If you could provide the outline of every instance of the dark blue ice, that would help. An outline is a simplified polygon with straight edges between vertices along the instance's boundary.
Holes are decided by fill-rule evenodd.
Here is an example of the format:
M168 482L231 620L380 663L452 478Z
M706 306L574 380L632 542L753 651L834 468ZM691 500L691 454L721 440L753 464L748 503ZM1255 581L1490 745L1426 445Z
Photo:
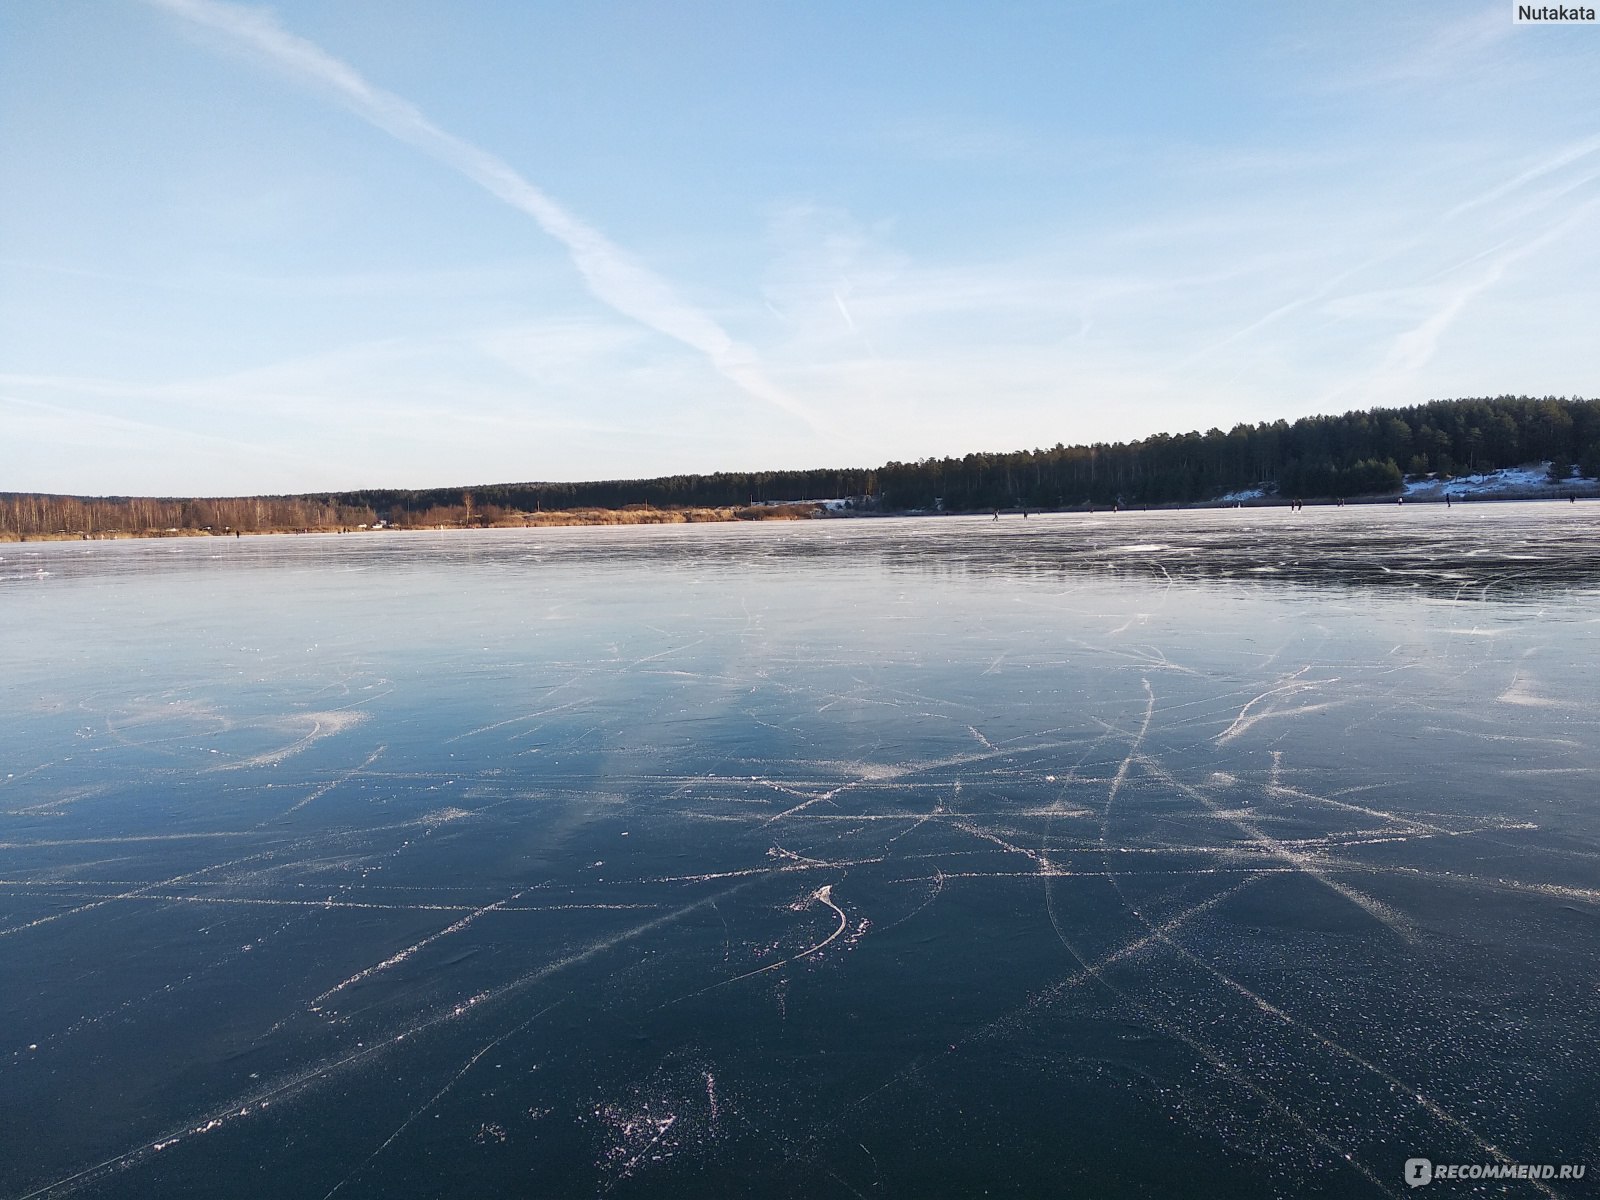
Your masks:
M1600 509L1583 503L788 523L784 524L0 545L0 1196L533 1196L1400 1195L1404 1160L1579 1163L1600 1157L1600 727Z

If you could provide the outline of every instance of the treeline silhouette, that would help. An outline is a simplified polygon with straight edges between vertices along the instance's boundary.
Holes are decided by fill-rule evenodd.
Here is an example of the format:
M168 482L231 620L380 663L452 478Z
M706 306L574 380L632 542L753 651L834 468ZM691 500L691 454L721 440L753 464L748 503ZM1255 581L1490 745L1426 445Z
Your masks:
M478 505L525 511L625 507L631 505L723 507L765 501L874 496L889 510L942 508L955 511L1024 505L1041 508L1113 503L1150 504L1197 502L1264 485L1282 497L1329 498L1398 491L1405 474L1455 474L1514 466L1530 461L1584 462L1585 475L1600 474L1600 402L1578 398L1504 397L1442 401L1407 408L1377 409L1183 434L1162 434L1129 443L1082 445L887 464L875 470L803 471L674 476L647 480L489 485L471 489ZM376 490L340 494L343 503L367 505L402 522L407 514L462 504L461 488L413 491Z
M1578 398L1503 396L1353 412L1175 435L1163 434L1128 443L1067 446L1005 454L980 454L887 465L876 472L884 504L891 507L969 510L1017 505L1045 508L1095 504L1161 504L1199 502L1258 487L1284 498L1340 498L1396 492L1407 475L1457 475L1550 460L1558 472L1580 462L1584 475L1600 475L1600 402Z
M755 504L875 495L877 472L870 470L802 470L698 475L679 475L649 479L562 483L535 482L417 490L374 489L337 494L339 503L369 506L393 523L405 525L429 512L463 507L464 496L469 495L469 519L487 519L492 523L495 513L615 509L642 506L661 508L738 508Z
M95 536L119 533L186 532L254 532L292 530L323 531L369 525L380 519L371 509L346 503L334 497L287 496L207 499L120 497L88 498L52 495L0 493L0 534L19 536L68 533Z
M1561 478L1577 465L1585 476L1600 476L1600 401L1579 398L1509 396L1448 400L1401 408L1381 408L1182 434L1162 434L1135 441L893 462L875 469L750 472L570 483L522 483L427 489L369 489L324 495L227 499L94 498L0 494L0 534L16 536L69 533L351 528L383 521L400 526L501 523L526 513L634 507L728 509L754 504L868 496L882 509L968 511L1000 507L1065 508L1083 505L1195 503L1254 488L1285 499L1343 498L1396 492L1406 475L1458 475L1548 460Z

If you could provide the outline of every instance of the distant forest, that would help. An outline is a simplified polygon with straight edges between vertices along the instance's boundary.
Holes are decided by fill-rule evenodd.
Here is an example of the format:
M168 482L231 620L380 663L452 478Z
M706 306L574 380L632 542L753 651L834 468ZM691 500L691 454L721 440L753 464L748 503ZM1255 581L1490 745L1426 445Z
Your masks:
M869 496L878 509L970 511L1004 507L1069 508L1085 505L1198 503L1255 487L1286 499L1344 498L1397 492L1406 475L1453 476L1548 460L1563 479L1576 466L1584 476L1600 477L1600 401L1577 398L1504 396L1360 411L1173 435L1162 434L1133 441L889 463L879 468L681 475L642 480L499 484L419 490L374 489L319 495L218 499L95 498L0 494L0 536L88 532L354 528L382 521L399 526L503 523L517 514L631 507L723 509L776 502Z
M1051 449L888 464L874 474L885 504L895 508L926 508L939 498L947 510L973 510L998 506L1069 507L1087 503L1165 504L1209 501L1230 493L1258 488L1283 498L1327 499L1396 493L1406 476L1454 476L1549 460L1564 479L1578 464L1586 477L1600 474L1600 401L1571 398L1502 397L1440 401L1404 408L1382 408L1206 431L1148 437L1137 442L1055 447Z
M943 508L952 511L1019 506L1057 508L1084 505L1189 503L1264 485L1283 497L1330 498L1396 492L1405 474L1460 474L1547 460L1584 465L1584 475L1600 474L1600 400L1507 397L1442 401L1401 409L1379 409L1182 434L1161 434L1130 443L1083 445L888 464L874 470L819 470L672 476L647 480L489 485L471 488L477 505L524 511L624 507L629 505L726 507L759 502L873 496L888 510ZM420 491L365 491L340 494L332 499L396 515L463 502L461 488Z

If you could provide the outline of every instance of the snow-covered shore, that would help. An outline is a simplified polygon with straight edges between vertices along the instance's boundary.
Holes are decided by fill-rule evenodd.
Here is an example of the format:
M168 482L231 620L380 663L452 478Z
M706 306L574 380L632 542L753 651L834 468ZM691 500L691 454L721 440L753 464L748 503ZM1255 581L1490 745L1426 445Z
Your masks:
M1600 496L1600 480L1576 475L1559 484L1550 479L1548 461L1442 479L1433 476L1404 482L1401 494L1402 498L1424 502L1452 499L1555 499L1569 496L1592 497ZM1231 492L1218 497L1210 503L1228 505L1284 502L1284 496L1271 490L1270 485Z
M1574 494L1587 496L1600 494L1600 480L1577 476L1557 484L1549 478L1549 463L1536 463L1479 474L1463 475L1444 480L1432 477L1405 484L1403 494L1408 499L1441 501L1447 498L1523 499L1556 498Z

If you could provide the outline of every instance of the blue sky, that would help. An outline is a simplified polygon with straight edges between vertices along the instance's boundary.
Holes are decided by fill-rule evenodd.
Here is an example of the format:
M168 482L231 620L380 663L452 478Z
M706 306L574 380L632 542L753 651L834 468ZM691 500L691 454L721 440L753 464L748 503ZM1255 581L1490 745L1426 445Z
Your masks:
M1600 27L1514 25L1509 3L673 3L291 0L267 8L199 0L18 1L0 6L0 490L157 494L227 494L828 466L1133 437L1465 394L1594 394L1600 353Z

